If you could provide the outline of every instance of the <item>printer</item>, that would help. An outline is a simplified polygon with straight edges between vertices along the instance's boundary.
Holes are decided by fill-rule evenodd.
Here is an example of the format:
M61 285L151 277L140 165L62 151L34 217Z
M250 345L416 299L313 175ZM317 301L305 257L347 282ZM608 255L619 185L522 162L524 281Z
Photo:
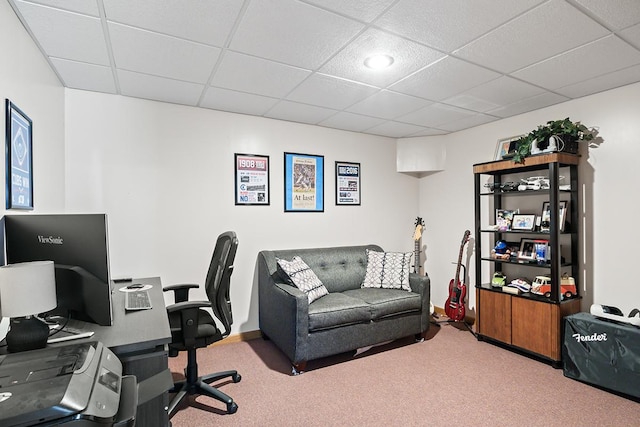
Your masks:
M122 376L122 362L98 340L79 343L51 346L43 349L0 355L0 426L12 427L35 426L114 426L121 427L134 425L138 398L136 380L135 376Z

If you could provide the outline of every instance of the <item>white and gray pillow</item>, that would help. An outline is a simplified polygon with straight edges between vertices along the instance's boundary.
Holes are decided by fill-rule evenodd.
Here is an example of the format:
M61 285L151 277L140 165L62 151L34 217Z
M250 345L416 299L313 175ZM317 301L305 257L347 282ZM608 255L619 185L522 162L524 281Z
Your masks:
M279 267L289 283L295 286L307 295L309 304L325 295L329 293L325 286L307 264L298 256L294 256L291 261L280 259L276 260Z
M412 252L379 252L367 249L367 265L365 277L361 287L364 288L376 288L399 289L411 291L409 283L410 263Z

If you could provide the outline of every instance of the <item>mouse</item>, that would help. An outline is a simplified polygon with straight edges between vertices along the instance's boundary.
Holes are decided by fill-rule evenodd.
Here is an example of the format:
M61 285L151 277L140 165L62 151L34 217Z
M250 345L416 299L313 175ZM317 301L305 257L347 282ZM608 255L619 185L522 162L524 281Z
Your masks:
M137 283L136 284L132 284L127 286L126 288L129 289L139 289L144 287L145 285Z

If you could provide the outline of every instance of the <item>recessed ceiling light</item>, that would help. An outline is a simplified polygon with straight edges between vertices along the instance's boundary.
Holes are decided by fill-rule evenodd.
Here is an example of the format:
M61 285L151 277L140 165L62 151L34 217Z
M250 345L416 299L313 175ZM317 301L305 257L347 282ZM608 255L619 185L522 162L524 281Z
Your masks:
M388 55L384 54L378 54L367 57L364 62L365 66L372 69L383 69L388 67L393 64L394 58Z

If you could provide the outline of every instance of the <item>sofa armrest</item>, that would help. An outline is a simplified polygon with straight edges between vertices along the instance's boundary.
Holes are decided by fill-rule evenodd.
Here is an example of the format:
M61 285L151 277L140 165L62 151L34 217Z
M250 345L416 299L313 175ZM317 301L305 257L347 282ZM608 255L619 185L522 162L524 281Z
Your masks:
M430 278L426 273L424 276L414 273L410 273L409 278L409 284L413 292L421 294L422 308L421 328L424 331L428 330L429 326L430 308Z
M308 298L305 293L293 286L283 283L276 273L270 270L261 252L258 261L259 276L258 280L259 296L259 327L263 334L274 342L294 363L298 362L296 354L304 354L309 327Z

